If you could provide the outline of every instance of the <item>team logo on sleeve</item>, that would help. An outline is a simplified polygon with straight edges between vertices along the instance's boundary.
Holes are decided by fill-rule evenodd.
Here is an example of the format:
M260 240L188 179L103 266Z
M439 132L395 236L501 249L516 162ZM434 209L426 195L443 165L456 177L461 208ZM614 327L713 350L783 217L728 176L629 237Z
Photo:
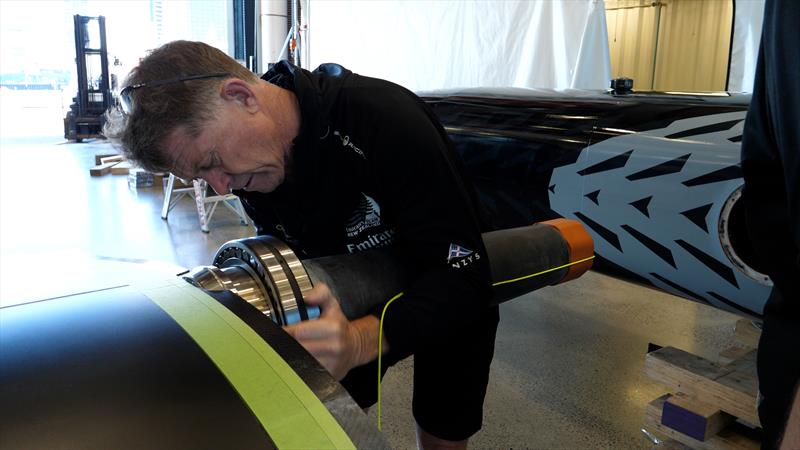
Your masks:
M450 246L447 261L453 268L462 268L480 259L480 254L459 245L451 243Z

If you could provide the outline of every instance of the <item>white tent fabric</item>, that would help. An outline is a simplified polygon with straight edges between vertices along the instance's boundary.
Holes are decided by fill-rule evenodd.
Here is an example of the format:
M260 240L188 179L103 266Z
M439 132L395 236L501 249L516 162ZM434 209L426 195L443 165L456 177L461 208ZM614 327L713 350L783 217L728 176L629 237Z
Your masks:
M607 87L611 71L603 0L577 0L564 1L542 0L515 1L479 0L404 1L310 0L307 11L309 55L307 69L326 62L336 62L360 74L391 80L414 91L447 88L495 86L602 89Z
M761 35L765 0L736 0L735 7L734 29L727 91L732 92L752 92L755 71Z

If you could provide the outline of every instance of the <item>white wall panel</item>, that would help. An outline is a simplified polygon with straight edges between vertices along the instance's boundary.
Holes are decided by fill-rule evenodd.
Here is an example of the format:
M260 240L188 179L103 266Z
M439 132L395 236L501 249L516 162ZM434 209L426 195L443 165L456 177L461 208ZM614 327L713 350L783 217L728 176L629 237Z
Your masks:
M758 54L763 18L764 0L737 0L735 6L734 29L728 87L730 92L752 92L755 70Z
M510 1L417 1L387 0L381 1L311 0L309 7L309 56L311 69L324 62L337 62L361 74L392 80L413 90L460 87L499 86L573 88L607 88L610 72L604 5L601 0L559 1L546 0Z

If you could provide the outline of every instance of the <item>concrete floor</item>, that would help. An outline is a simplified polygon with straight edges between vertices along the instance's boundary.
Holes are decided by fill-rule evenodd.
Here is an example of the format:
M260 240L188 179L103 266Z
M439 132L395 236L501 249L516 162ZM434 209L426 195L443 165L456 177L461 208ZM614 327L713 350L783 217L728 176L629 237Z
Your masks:
M482 431L471 440L471 448L602 449L632 449L653 447L640 430L646 404L666 391L643 376L643 360L649 342L674 346L710 358L733 343L733 325L739 317L658 291L592 272L563 286L545 288L503 305ZM57 138L4 138L0 144L0 304L9 304L125 284L155 273L174 273L179 268L207 264L224 241L252 235L251 227L241 226L233 214L221 209L215 217L209 234L201 233L192 201L186 199L171 213L168 223L160 218L162 194L160 189L129 190L124 176L89 177L88 170L94 163L94 155L110 150L104 141L65 145ZM397 449L415 448L410 402L412 361L405 361L389 372L383 384L383 429L390 443ZM374 406L369 413L374 420L376 413Z

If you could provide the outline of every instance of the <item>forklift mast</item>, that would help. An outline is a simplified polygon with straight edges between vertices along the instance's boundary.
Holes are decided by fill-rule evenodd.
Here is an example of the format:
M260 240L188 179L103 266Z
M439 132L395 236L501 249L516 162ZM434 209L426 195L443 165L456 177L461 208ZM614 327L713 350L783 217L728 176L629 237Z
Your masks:
M74 15L74 34L76 53L76 63L78 79L78 92L64 120L65 138L79 142L86 138L100 137L105 120L104 114L107 109L113 105L113 99L110 82L107 47L106 43L105 20L103 16L94 17Z

